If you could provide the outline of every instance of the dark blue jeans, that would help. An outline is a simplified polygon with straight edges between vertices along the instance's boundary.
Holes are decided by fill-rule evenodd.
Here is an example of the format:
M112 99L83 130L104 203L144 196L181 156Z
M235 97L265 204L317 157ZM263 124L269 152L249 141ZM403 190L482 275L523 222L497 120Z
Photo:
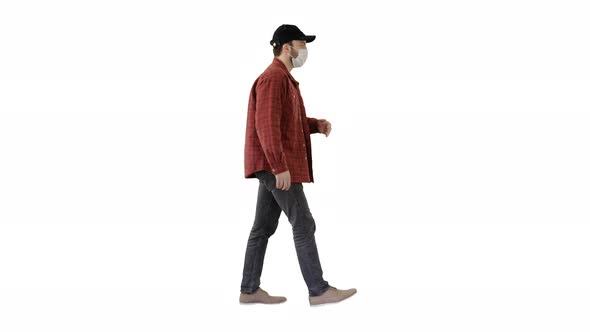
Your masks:
M297 256L302 274L308 288L310 296L322 295L330 286L324 279L314 235L316 228L315 222L309 209L302 183L291 183L291 187L287 191L276 188L276 182L275 175L267 171L260 171L255 173L259 181L259 185L255 217L248 241L246 250L241 291L245 293L253 293L259 288L264 258L269 237L273 235L277 228L281 210L285 213L292 227Z

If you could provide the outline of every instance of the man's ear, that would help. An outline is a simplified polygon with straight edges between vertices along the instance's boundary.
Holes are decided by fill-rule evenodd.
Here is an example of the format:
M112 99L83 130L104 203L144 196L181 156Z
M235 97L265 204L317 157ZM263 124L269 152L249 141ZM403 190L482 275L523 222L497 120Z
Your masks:
M285 52L287 53L289 52L288 49L288 43L284 43L286 44L283 44L282 49L282 53L286 53Z

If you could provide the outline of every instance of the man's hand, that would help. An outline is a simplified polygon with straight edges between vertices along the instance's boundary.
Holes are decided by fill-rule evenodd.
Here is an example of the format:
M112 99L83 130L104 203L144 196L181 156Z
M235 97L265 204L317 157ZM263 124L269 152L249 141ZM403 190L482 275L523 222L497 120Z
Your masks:
M324 119L319 119L318 122L318 128L319 132L325 134L327 138L328 137L331 131L331 123L328 121Z
M276 179L276 186L278 189L285 190L289 190L289 189L291 185L291 178L290 173L288 170L286 171L275 175Z

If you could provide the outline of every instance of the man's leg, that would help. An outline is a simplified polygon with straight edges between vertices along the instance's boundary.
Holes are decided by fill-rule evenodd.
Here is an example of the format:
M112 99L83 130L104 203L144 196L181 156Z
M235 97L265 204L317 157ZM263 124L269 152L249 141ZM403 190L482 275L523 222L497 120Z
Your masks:
M324 293L330 286L324 279L314 235L316 228L315 222L309 209L303 189L302 183L291 183L291 187L287 191L276 188L276 180L275 175L265 170L261 175L260 179L272 194L276 202L287 216L292 226L295 245L300 268L309 291L309 296L316 296Z
M266 249L269 237L273 235L276 230L281 212L281 209L275 200L273 195L260 180L254 223L249 236L246 250L242 281L241 286L241 292L250 294L255 292L260 286L260 281Z

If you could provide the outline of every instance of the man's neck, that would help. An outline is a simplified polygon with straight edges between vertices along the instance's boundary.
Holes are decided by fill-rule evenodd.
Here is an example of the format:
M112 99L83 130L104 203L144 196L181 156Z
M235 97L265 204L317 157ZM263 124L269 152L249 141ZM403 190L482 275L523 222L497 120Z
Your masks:
M282 55L277 57L280 61L282 61L284 65L285 65L289 72L293 69L293 66L289 55L287 54Z

